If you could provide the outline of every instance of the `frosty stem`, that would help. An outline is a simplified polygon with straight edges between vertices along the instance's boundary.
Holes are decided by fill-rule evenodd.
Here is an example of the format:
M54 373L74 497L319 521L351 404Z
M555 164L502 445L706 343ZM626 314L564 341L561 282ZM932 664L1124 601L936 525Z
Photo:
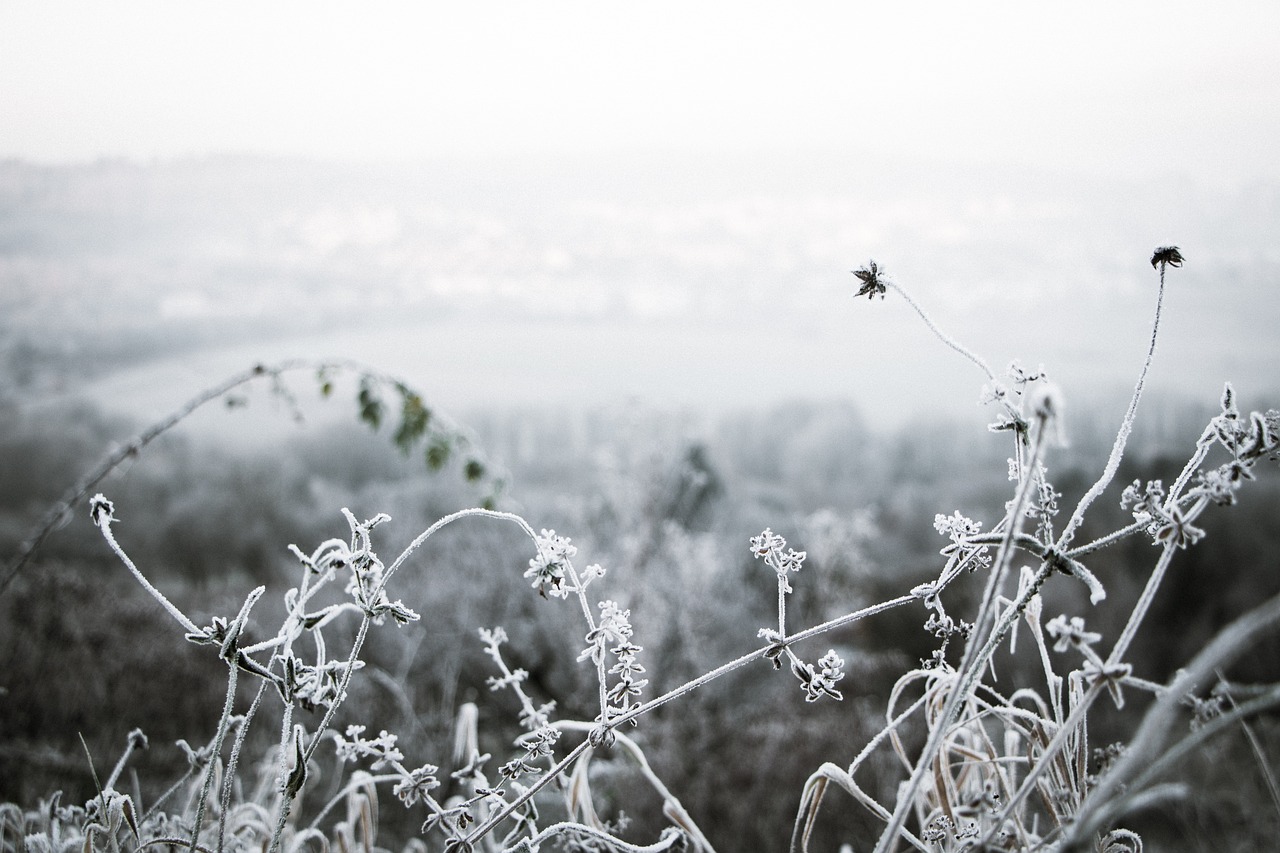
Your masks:
M940 341L959 354L976 365L993 382L997 381L994 373L984 359L979 356L942 331L924 310L903 287L891 281L882 280L885 285L897 291L916 312Z
M1060 551L1066 549L1083 521L1084 514L1089 507L1111 482L1117 471L1135 420L1137 408L1142 395L1147 374L1152 363L1158 337L1165 285L1165 264L1160 263L1159 287L1154 319L1147 353L1126 412L1119 429L1103 473L1078 503L1060 537L1057 546Z
M1017 493L1004 520L1005 530L960 667L957 672L956 683L947 696L942 713L934 724L909 780L901 791L894 810L875 848L876 853L887 853L898 840L915 797L941 748L944 736L956 719L977 678L987 663L983 639L994 616L994 610L1013 551L1013 544L1019 536L1026 501L1034 478L1033 473L1043 445L1047 417L1042 415L1039 419L1028 465L1023 467Z

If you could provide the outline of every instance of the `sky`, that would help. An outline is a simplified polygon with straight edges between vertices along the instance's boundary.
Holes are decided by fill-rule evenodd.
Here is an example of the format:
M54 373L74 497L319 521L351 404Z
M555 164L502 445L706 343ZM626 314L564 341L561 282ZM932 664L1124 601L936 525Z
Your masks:
M330 164L427 164L425 183L407 184L410 200L308 201L303 192L259 205L247 190L230 227L190 236L150 267L130 266L144 250L112 243L105 259L0 257L0 290L25 270L97 292L110 274L120 289L160 281L172 306L224 306L219 275L279 272L278 302L357 267L369 282L338 282L366 298L393 286L485 305L484 299L577 307L612 288L661 309L644 323L577 319L582 358L541 348L549 329L524 321L478 334L474 311L448 333L457 381L442 393L511 399L513 387L615 389L620 375L634 376L637 394L668 395L677 376L688 398L768 395L846 393L873 399L865 364L885 373L881 387L918 388L937 376L924 348L894 369L883 356L921 327L907 306L853 314L850 269L876 256L998 367L1011 356L1074 366L1077 383L1129 385L1146 337L1154 246L1180 242L1189 260L1166 321L1167 381L1213 395L1220 376L1275 377L1278 254L1272 234L1280 215L1280 50L1280 2L873 3L651 2L116 2L0 0L0 160L53 166L137 162L178 188L169 204L197 206L194 158L238 154ZM77 172L78 188L111 238L145 240L163 230L140 189L131 212L102 211L118 188L107 173ZM388 223L385 250L351 239L343 223ZM475 376L493 344L523 348L493 360L489 385ZM383 354L392 365L426 363L415 343ZM979 384L966 375L945 381L969 409ZM24 235L35 228L17 193L10 219ZM385 335L344 341L350 351L370 351ZM312 247L307 222L338 235ZM571 316L547 319L562 336ZM792 363L758 343L772 338ZM486 293L456 295L459 280ZM163 209L177 224L188 220L183 209ZM662 158L691 156L676 172ZM459 192L446 202L425 185ZM702 298L703 315L678 306ZM298 311L271 303L285 322ZM227 165L228 182L250 180Z
M392 3L272 2L89 2L5 0L0 10L0 155L54 164L120 156L144 161L226 152L355 160L408 160L444 156L534 155L616 151L838 151L950 162L1008 163L1059 169L1178 174L1212 182L1277 175L1272 143L1280 127L1280 52L1274 49L1280 6L1273 2L880 3L562 2Z

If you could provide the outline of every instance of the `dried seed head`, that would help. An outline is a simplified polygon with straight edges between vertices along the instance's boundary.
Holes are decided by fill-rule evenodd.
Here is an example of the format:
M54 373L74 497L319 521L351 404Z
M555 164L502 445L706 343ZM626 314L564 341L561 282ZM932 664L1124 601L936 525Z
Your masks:
M1151 262L1153 268L1158 268L1164 265L1176 267L1181 267L1184 261L1179 249L1177 246L1164 246L1156 249L1152 255Z
M101 527L105 524L115 521L113 503L102 494L98 493L93 496L90 501L90 514L92 522L97 526Z
M874 260L870 260L867 265L852 272L860 280L861 285L855 296L867 296L870 300L879 294L882 300L887 289L886 282L883 278L885 272Z

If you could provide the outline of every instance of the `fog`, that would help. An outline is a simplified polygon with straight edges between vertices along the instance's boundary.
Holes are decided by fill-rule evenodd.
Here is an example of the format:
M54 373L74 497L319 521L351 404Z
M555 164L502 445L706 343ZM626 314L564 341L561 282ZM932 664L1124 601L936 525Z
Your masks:
M386 3L360 10L313 4L130 4L122 9L66 0L0 8L0 158L0 303L7 359L59 389L91 381L95 395L137 407L147 397L280 355L358 355L416 380L452 409L522 402L737 406L799 398L854 401L875 424L894 425L939 412L970 418L984 377L940 347L901 299L854 303L852 270L873 258L952 335L1001 371L1011 359L1045 367L1073 402L1123 398L1137 373L1154 313L1155 276L1147 262L1154 247L1178 244L1189 263L1171 279L1154 387L1200 399L1227 379L1262 390L1273 385L1280 177L1270 145L1280 127L1274 5L1077 4L1070 9L1016 9L988 3L917 10L818 3L797 11L768 4L649 4L642 12L570 2L468 9Z
M160 413L230 371L284 357L354 357L408 377L453 411L511 403L750 406L796 399L852 401L876 424L892 427L919 416L985 417L975 404L986 376L942 345L901 297L856 301L853 269L874 258L945 330L1000 370L1012 359L1045 367L1071 400L1090 404L1123 396L1141 366L1154 314L1158 278L1148 262L1153 247L1176 242L1189 260L1170 274L1153 388L1211 400L1227 378L1259 394L1273 389L1278 365L1272 338L1280 313L1274 281L1280 255L1268 237L1280 230L1280 191L1266 182L1228 189L1030 173L923 173L900 167L867 176L862 164L810 158L753 181L767 159L708 160L689 156L622 160L457 161L409 170L261 158L210 158L144 166L120 162L43 167L14 162L0 166L0 235L6 356L33 390L80 389L125 408Z

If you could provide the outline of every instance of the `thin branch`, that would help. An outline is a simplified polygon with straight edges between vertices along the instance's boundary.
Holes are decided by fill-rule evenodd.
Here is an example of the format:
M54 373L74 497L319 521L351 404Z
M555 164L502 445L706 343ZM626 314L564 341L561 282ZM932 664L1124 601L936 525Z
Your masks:
M1146 377L1152 362L1157 343L1165 286L1165 269L1163 263L1160 267L1160 280L1154 320L1147 354L1103 473L1078 503L1058 542L1057 548L1060 552L1067 548L1082 522L1085 512L1110 483L1116 474L1135 420L1137 408L1143 392Z

